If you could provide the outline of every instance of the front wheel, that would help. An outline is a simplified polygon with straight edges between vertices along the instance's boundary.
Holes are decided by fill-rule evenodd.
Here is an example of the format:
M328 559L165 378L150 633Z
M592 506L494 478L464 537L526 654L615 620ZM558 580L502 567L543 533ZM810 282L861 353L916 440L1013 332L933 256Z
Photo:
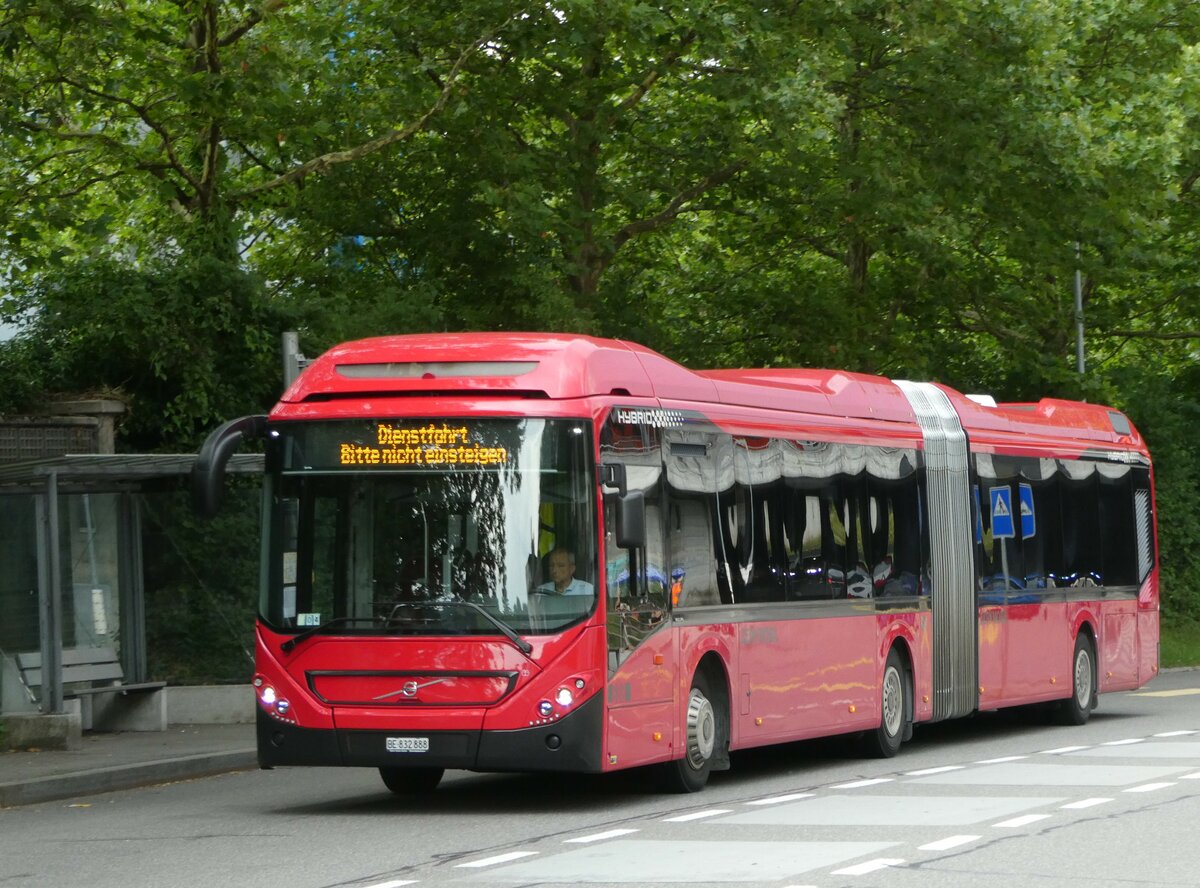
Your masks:
M1076 639L1072 662L1072 670L1073 684L1071 697L1061 702L1055 711L1055 720L1060 724L1076 726L1085 724L1088 720L1095 701L1096 677L1094 650L1089 636L1081 631Z
M908 697L909 691L907 676L900 656L894 648L889 653L885 665L881 687L881 725L864 737L864 744L868 754L875 757L888 758L895 756L899 750L904 736L906 719L910 708Z
M386 787L392 792L398 795L413 795L431 792L439 783L444 773L444 769L438 768L402 768L380 767L379 772Z
M687 793L700 791L706 785L719 745L726 742L719 727L725 722L718 718L713 702L714 696L706 675L697 672L689 693L685 729L685 752L684 757L664 764L661 771L663 788L669 792Z

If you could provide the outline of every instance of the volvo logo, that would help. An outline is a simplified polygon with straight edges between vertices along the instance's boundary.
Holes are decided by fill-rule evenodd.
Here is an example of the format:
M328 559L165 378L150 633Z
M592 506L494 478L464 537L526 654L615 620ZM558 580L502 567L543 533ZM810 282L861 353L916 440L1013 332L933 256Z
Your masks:
M407 699L415 699L421 689L430 686L450 680L446 678L436 678L420 683L414 680L407 681L397 690L391 691L373 698L374 701L382 700L393 697L401 696Z

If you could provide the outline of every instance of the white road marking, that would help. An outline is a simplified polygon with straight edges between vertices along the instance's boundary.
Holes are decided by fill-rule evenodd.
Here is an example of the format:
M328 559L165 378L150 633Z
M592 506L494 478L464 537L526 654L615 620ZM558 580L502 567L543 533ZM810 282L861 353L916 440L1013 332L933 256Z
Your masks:
M1198 732L1195 730L1178 730L1174 731L1158 733L1153 736L1160 738L1165 738L1191 735Z
M1200 772L1195 772L1187 775L1182 775L1180 779L1200 779Z
M666 818L661 822L685 822L702 819L715 816L732 813L730 809L711 809L700 811L668 818Z
M1021 760L1028 757L1024 755L1012 755L985 760L976 761L975 764L995 764L1006 763Z
M1123 792L1132 793L1137 792L1137 793L1154 791L1176 785L1174 782L1160 782L1156 783L1151 783L1125 789Z
M918 770L909 772L905 772L905 776L923 776L949 772L963 769L966 766L960 765L949 765Z
M948 850L978 840L982 836L974 835L957 835L919 846L919 850L932 851L939 851Z
M564 843L577 843L584 844L609 839L638 832L638 829L628 828L618 828L601 833L564 840Z
M1007 820L992 825L996 828L1018 828L1051 817L1049 814L1029 814Z
M755 800L744 803L750 806L756 806L776 804L813 797L814 793L796 793L785 795Z
M1170 697L1194 695L1200 694L1200 688L1187 688L1185 689L1178 689L1158 691L1144 692L1131 694L1131 696L1154 697Z
M417 880L395 880L368 886L364 886L364 888L400 888L408 885L417 884Z
M1144 738L1130 738L1132 739L1127 739L1105 742L1100 745L1104 746L1118 746L1135 744L1144 742Z
M831 875L863 875L887 868L904 864L906 860L900 859L892 859L880 858L853 866L833 871Z
M475 861L457 864L456 868L480 868L499 864L535 855L539 852L531 851L514 851Z
M1075 810L1088 808L1112 801L1112 798L1107 798L1095 797L1069 803L1059 806L1063 809Z
M832 786L831 789L849 789L867 787L889 782L892 782L894 778L876 778L872 779L867 779L840 784Z
M1076 751L1085 750L1091 747L1088 746L1069 746L1048 750L1043 751L1041 754L1050 755L1063 754Z

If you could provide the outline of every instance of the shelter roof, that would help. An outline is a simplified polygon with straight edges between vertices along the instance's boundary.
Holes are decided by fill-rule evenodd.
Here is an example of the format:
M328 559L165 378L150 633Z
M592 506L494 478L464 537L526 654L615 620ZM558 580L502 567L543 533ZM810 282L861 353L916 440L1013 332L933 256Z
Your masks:
M196 455L190 454L80 454L0 463L0 494L43 492L49 476L55 475L61 492L99 493L124 490L185 478L191 471ZM263 454L234 454L229 461L226 472L244 475L261 474L264 466Z

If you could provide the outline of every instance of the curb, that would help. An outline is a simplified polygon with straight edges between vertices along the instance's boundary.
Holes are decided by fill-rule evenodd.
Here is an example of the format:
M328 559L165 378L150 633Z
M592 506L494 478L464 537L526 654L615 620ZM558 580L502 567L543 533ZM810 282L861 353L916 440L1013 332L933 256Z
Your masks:
M196 755L145 763L107 767L80 772L0 784L0 808L11 807L134 788L242 770L257 768L257 754L255 748L228 752Z

